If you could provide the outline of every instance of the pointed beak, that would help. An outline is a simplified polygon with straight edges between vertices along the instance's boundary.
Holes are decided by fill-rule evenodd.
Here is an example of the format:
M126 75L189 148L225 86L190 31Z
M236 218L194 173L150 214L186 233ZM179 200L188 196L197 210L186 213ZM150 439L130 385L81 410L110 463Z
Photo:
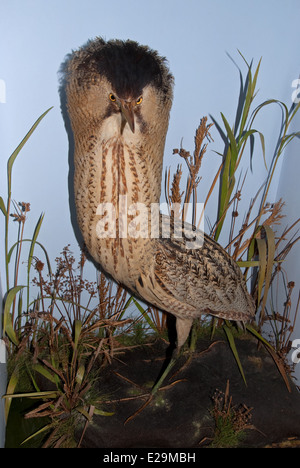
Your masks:
M122 114L125 120L128 124L132 132L134 133L135 129L134 114L133 110L133 106L132 102L123 100L120 100L120 106Z

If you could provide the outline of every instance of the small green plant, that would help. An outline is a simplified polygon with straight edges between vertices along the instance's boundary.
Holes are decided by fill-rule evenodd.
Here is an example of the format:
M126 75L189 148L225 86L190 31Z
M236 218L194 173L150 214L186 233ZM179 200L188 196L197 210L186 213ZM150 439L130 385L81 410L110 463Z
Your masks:
M213 404L212 415L215 423L214 436L210 447L217 448L233 448L238 446L244 439L246 434L246 430L255 428L250 424L251 420L251 414L252 408L249 408L244 405L237 407L232 405L232 398L229 394L229 380L227 383L225 393L217 389L213 397Z

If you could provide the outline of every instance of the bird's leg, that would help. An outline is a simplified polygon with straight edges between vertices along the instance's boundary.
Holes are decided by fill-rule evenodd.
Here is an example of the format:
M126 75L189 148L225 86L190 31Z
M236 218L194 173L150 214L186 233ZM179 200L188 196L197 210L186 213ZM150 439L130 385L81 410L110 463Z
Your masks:
M190 332L192 326L193 320L189 319L179 319L177 316L176 320L177 342L177 347L173 352L170 361L161 376L152 389L151 394L154 395L161 386L168 374L175 364L181 352L181 349L187 338Z
M192 353L195 351L197 342L198 334L198 322L195 322L192 327L191 332L190 344L189 349L190 353Z
M177 341L177 348L181 349L188 337L193 323L193 319L182 319L177 317L176 320Z

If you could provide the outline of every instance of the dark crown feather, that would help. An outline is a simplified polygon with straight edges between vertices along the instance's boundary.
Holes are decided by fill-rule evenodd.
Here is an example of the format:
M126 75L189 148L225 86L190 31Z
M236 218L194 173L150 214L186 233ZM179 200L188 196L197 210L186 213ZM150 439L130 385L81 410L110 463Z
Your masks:
M72 67L74 73L74 64L81 82L85 82L85 78L90 79L91 73L96 73L106 77L119 97L138 97L146 85L152 84L167 96L171 91L173 83L173 78L166 64L166 59L158 55L158 53L146 46L139 45L137 42L129 40L125 41L117 40L106 41L101 38L96 38L95 40L91 40L71 57Z

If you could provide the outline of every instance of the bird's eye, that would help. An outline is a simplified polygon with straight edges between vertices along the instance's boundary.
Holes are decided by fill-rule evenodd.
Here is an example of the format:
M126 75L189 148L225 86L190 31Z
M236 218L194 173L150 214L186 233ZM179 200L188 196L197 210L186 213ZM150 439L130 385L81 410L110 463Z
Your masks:
M116 100L116 96L115 98L114 94L110 93L109 95L109 99L113 102L117 101Z
M141 95L136 102L137 105L140 105L142 102L143 98Z

